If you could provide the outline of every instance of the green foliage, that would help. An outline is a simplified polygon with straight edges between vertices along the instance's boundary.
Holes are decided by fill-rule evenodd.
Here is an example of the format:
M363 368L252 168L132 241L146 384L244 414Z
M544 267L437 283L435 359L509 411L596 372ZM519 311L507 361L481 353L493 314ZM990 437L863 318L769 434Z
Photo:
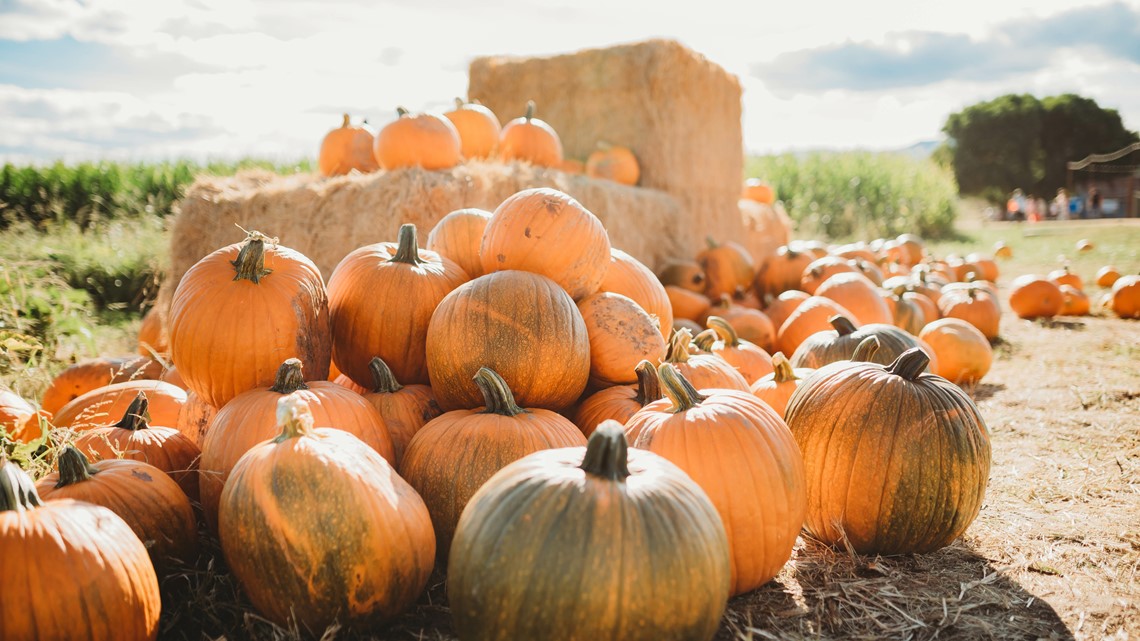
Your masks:
M1069 94L1039 100L1033 96L1010 94L970 106L949 116L943 129L949 138L947 145L961 193L965 195L977 195L996 203L1002 203L1014 188L1041 195L1049 194L1066 185L1066 162L1080 159L1092 153L1107 153L1138 141L1137 133L1125 128L1118 112L1100 107L1094 100Z
M902 155L864 152L846 152L752 157L748 161L746 173L769 182L801 232L822 234L834 239L893 236L905 232L917 233L925 238L942 238L952 235L957 209L956 188L949 173L928 160L915 160Z

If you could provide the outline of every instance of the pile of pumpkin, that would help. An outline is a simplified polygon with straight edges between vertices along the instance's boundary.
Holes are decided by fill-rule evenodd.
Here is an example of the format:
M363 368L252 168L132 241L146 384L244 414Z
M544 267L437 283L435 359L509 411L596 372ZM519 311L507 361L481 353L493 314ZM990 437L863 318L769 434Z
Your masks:
M585 161L565 158L560 138L553 127L535 116L535 103L528 102L524 115L509 121L504 127L491 110L477 102L465 102L457 97L454 109L440 114L428 112L413 114L403 108L397 108L397 119L387 124L374 135L365 122L354 126L348 114L344 114L341 126L330 131L321 142L318 159L318 169L322 176L344 175L354 171L363 173L412 167L434 170L450 169L467 159L497 159L504 162L520 161L629 185L636 185L640 178L640 167L634 154L626 147L601 142Z
M786 248L756 269L729 243L708 249L695 265L673 264L659 277L611 244L598 218L564 193L538 188L517 193L492 212L462 209L443 218L420 249L415 227L404 225L396 242L364 246L347 255L325 283L311 260L257 232L206 257L186 273L172 298L168 342L150 320L140 341L174 365L165 369L150 358L76 366L63 374L42 401L57 430L40 435L48 421L20 399L6 398L1 421L57 451L58 472L35 483L11 461L0 468L0 566L15 586L67 571L45 597L0 601L0 638L154 638L160 606L156 581L171 558L193 559L195 503L221 544L227 565L256 609L269 620L319 635L332 622L369 629L394 619L420 596L434 567L445 572L455 631L461 639L710 639L730 596L761 587L785 566L801 528L814 538L869 554L928 553L954 541L979 511L991 464L988 428L966 392L926 370L932 360L974 359L938 351L981 332L952 314L994 298L984 283L942 286L937 305L951 329L931 333L918 295L958 268L946 263L903 274L901 265L922 265L920 242L908 237L871 247L824 248L809 243ZM985 275L992 263L975 259L967 271ZM879 251L890 257L887 274L876 274ZM111 367L127 380L84 390L108 382ZM866 284L881 276L889 297ZM61 616L62 602L87 616Z

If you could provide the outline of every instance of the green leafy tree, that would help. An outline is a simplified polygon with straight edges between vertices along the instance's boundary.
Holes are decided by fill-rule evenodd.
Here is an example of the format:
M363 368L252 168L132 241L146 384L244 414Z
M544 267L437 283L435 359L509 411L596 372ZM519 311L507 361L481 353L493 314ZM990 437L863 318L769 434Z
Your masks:
M1117 110L1101 108L1094 100L1071 94L1043 99L1045 114L1042 124L1041 144L1045 159L1044 176L1039 186L1044 191L1052 192L1066 184L1067 176L1067 162L1082 159L1090 154L1111 152L1124 147L1140 140L1137 133L1126 129Z

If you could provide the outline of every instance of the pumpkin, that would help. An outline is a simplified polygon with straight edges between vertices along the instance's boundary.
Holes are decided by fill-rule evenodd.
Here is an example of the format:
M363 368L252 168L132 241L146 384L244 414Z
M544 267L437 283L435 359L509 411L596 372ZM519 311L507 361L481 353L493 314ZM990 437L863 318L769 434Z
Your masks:
M190 565L197 559L197 525L191 502L177 483L163 471L145 462L127 459L108 459L91 464L79 449L68 445L58 457L58 470L43 477L35 485L41 499L48 501L72 499L106 507L123 519L146 546L156 570L165 570L171 559Z
M694 321L687 319L681 319L679 318L674 320L673 331L676 332L683 330L687 331L694 336L706 330L702 326Z
M778 336L778 330L799 305L812 296L799 290L790 290L782 293L777 297L773 298L767 294L767 301L762 310L769 318L777 330Z
M776 340L776 330L768 316L761 311L735 303L733 299L725 295L715 304L711 306L705 318L706 322L709 317L716 316L731 325L736 334L742 339L750 342L764 349L770 348Z
M883 271L873 262L865 260L861 258L857 258L850 261L855 268L856 272L861 274L877 286L881 286L885 278Z
M159 380L169 383L189 392L188 387L175 366L171 366L163 370L162 374L159 376Z
M804 272L815 259L812 254L799 251L788 246L784 246L777 249L775 256L767 258L758 268L752 286L760 297L767 295L777 296L786 291L800 289L801 281Z
M1130 275L1116 279L1111 291L1111 308L1120 318L1140 318L1140 276Z
M1094 250L1095 246L1090 240L1086 239L1079 239L1076 244L1076 248L1079 253L1086 253Z
M801 276L799 289L814 295L817 289L828 279L832 276L841 273L854 273L859 271L849 260L833 256L828 256L816 260L809 264Z
M519 160L543 167L559 167L563 159L563 148L557 132L546 122L534 117L535 105L534 101L528 101L524 116L511 120L502 129L499 140L499 157L505 161Z
M928 324L920 334L920 338L933 350L937 357L931 364L931 371L935 374L955 383L976 383L990 370L993 358L993 351L986 336L970 323L956 318L945 318Z
M976 328L989 340L995 340L999 334L999 328L1001 312L996 298L984 289L972 287L964 290L953 290L941 297L938 307L942 317L959 319L967 322Z
M743 339L737 334L733 326L726 319L713 315L706 320L710 332L703 332L694 339L702 349L724 359L742 375L746 382L750 384L773 371L772 357L762 348L751 342Z
M868 337L876 336L878 343L878 350L868 361L883 364L889 364L908 349L921 346L916 337L893 325L879 323L864 325L857 328L849 318L838 315L827 319L834 329L815 333L802 342L790 359L793 368L817 369L833 362L852 359L857 346Z
M426 245L427 250L437 253L442 258L449 259L461 268L470 279L484 274L480 257L480 248L483 234L492 214L486 210L474 208L465 208L448 213L434 226L429 234Z
M638 384L613 386L594 393L580 403L575 410L573 421L586 437L590 437L599 424L607 420L613 420L623 424L635 413L647 404L663 397L658 382L656 368L647 360L639 363L635 369L638 380Z
M272 383L278 366L284 358L299 358L313 378L327 378L332 348L327 292L320 272L310 259L254 231L244 241L215 251L199 261L184 274L174 293L170 311L171 356L187 386L207 403L218 408L242 392Z
M1079 275L1071 271L1068 265L1066 265L1060 269L1053 271L1048 274L1048 279L1055 283L1059 287L1063 285L1068 285L1079 290L1083 290L1083 282Z
M797 348L808 338L817 332L832 329L829 318L838 315L853 319L854 315L839 304L827 298L816 296L812 296L799 305L785 321L779 330L776 345L776 349L787 354L794 354ZM856 321L852 320L853 325L859 326Z
M665 399L649 404L628 420L625 433L634 447L661 455L683 469L708 495L724 522L732 559L732 595L748 592L771 580L789 559L804 518L805 492L804 466L794 440L782 418L752 394L733 390L709 390L707 395L697 392L672 364L663 363L658 371Z
M940 308L929 297L914 290L908 287L903 294L903 298L915 305L921 310L924 322L928 323L941 317ZM893 311L892 318L889 322L893 322Z
M147 395L149 420L157 425L169 426L176 425L183 406L187 399L187 392L171 384L154 380L137 380L103 386L86 393L70 402L53 415L52 422L56 427L67 427L74 431L82 431L104 426L120 419L141 391Z
M991 455L989 434L981 415L967 394L944 378L923 373L929 360L922 350L913 347L888 366L862 362L842 362L822 368L803 381L789 401L785 417L803 455L807 484L806 531L825 544L843 543L861 554L900 554L930 552L946 546L965 531L981 507L990 468Z
M31 479L14 463L0 459L0 568L4 569L5 586L33 587L18 599L10 591L0 602L0 638L16 640L63 641L82 639L87 641L154 640L157 636L161 604L157 577L145 547L124 520L105 507L70 499L42 502ZM66 569L66 580L59 580L61 569Z
M764 204L773 204L775 201L775 195L774 190L768 183L756 178L750 178L745 181L741 197L747 199Z
M398 471L423 498L431 516L441 560L445 560L461 513L472 495L496 472L511 462L538 450L581 445L586 441L581 431L566 418L550 410L520 407L505 380L495 372L485 367L479 369L473 380L484 397L484 407L476 410L464 409L448 412L429 422L412 437Z
M708 353L691 353L690 346L694 336L687 330L680 330L672 335L664 361L675 366L687 380L701 389L708 389L712 388L745 391L749 390L749 381L731 364L719 355Z
M318 158L318 171L323 176L339 176L355 171L366 173L378 170L377 161L373 153L374 135L367 127L352 126L349 114L344 113L341 126L328 132L321 142Z
M667 261L657 276L661 283L666 286L671 285L704 295L706 287L706 277L702 268L696 261L675 261Z
M908 299L904 288L898 288L893 292L883 291L882 295L892 312L893 322L895 326L903 329L916 337L927 322L923 307L912 298Z
M471 378L482 367L492 368L511 381L514 392L524 406L560 410L573 406L585 389L590 373L590 344L585 323L573 299L556 283L543 275L511 270L491 273L464 284L444 298L432 315L427 337L428 366L432 389L443 410L479 407L484 397Z
M602 292L586 297L577 304L585 323L590 345L590 381L594 386L603 387L636 382L637 376L634 370L641 360L660 361L665 354L666 344L657 321L630 298L617 293Z
M450 554L447 589L455 629L465 641L520 639L566 640L579 639L618 639L629 641L668 639L710 640L717 629L729 592L730 571L727 538L715 508L701 488L676 466L651 452L628 448L621 426L610 420L592 435L587 446L537 452L507 466L478 491L462 514Z
M219 410L211 422L203 444L199 468L200 482L200 501L207 523L216 529L219 499L237 461L254 446L273 437L281 430L277 420L278 402L287 395L304 399L315 420L320 424L349 432L374 449L391 464L395 462L394 445L380 412L359 394L334 383L321 380L305 381L301 362L297 359L288 359L280 366L273 386L249 391L240 395Z
M1009 300L1010 308L1022 319L1046 318L1056 316L1061 310L1063 306L1063 296L1057 284L1050 280L1036 275L1028 274L1016 278L1011 284L1011 290Z
M861 242L852 243L838 246L831 249L830 254L850 260L860 259L869 263L877 263L878 257L876 253L865 243Z
M569 195L551 188L535 188L521 191L506 199L495 211L486 228L480 249L483 272L487 274L505 270L523 270L547 276L564 288L574 300L579 300L597 291L605 277L611 258L611 248L607 232L598 218Z
M455 98L455 109L442 114L453 124L459 137L461 154L466 159L490 157L498 142L501 131L501 125L496 115L488 108L477 102L465 102L459 98Z
M46 412L37 412L33 406L13 391L0 387L0 433L15 442L29 442L42 436L39 421L39 417L50 418Z
M964 260L973 267L971 268L977 273L979 278L987 281L994 282L998 280L1000 272L999 268L995 260L977 252L968 254Z
M1097 285L1103 288L1111 288L1117 279L1121 277L1120 271L1112 265L1107 265L1100 268L1095 275Z
M711 307L711 301L702 294L673 285L665 285L666 295L670 302L671 313L675 320L687 320L695 322L706 317Z
M378 356L386 362L399 380L424 385L429 379L426 360L428 323L440 301L469 278L459 266L433 252L418 250L416 225L406 224L400 227L398 243L379 243L363 246L347 254L336 267L328 283L329 310L333 332L333 358L341 371L359 385L367 387L373 381L369 363L372 357Z
M773 372L755 381L751 386L751 392L775 411L779 416L783 417L789 399L804 378L811 374L815 370L806 368L794 368L782 352L777 352L772 358Z
M392 441L394 461L398 464L408 443L414 435L424 424L442 414L441 410L430 387L418 384L401 385L383 359L375 356L370 363L373 381L372 385L363 391L363 397L377 409L383 420Z
M179 412L178 418L174 427L201 448L204 442L210 424L218 409L201 400L197 395L192 392L187 395L186 400Z
M879 294L874 283L860 273L843 272L835 274L822 283L816 290L815 295L824 297L834 301L852 313L859 324L876 323L891 323L893 319L889 307Z
M462 161L460 135L451 121L441 115L430 113L412 114L401 106L397 110L397 119L384 126L376 135L373 147L373 154L380 168L387 170L415 167L431 170L449 169Z
M609 180L625 185L631 186L636 185L640 177L640 168L636 157L628 148L620 146L613 146L599 143L599 147L588 156L585 166L585 175L595 178Z
M1013 256L1012 248L1002 241L997 241L994 246L994 254L995 258L1006 259L1011 259Z
M922 261L924 250L923 242L921 238L914 234L905 233L899 235L896 240L896 244L898 255L898 262L908 266L912 266Z
M665 288L649 268L633 257L619 249L611 248L611 259L605 276L598 291L620 294L630 298L655 319L663 337L668 337L673 321L672 306Z
M811 255L815 259L826 257L830 254L828 245L822 241L816 240L793 240L788 243L789 248L793 249L798 252L807 253Z
M98 388L117 383L159 379L163 372L162 364L153 358L136 355L117 356L85 360L70 366L56 376L44 393L41 402L42 409L53 414L78 397Z
M1080 289L1067 285L1060 285L1063 298L1063 304L1059 315L1064 316L1084 316L1089 314L1091 310L1091 303L1088 296Z
M195 442L174 428L159 424L151 425L146 418L148 402L146 393L140 391L125 411L121 419L112 425L83 432L74 442L75 448L100 460L123 458L145 462L169 474L191 500L197 501L199 497L199 485L198 468L201 451Z
M259 613L279 626L290 627L294 621L305 634L320 634L334 622L351 626L373 626L392 620L409 607L423 591L432 570L435 542L425 504L372 447L335 425L314 428L316 420L302 396L284 396L277 403L278 436L257 445L237 461L219 502L219 539L229 569Z
M150 308L143 316L138 333L138 354L153 358L157 356L165 356L169 350L169 334L167 330L165 314L161 306L155 305Z
M580 175L585 173L586 167L585 163L581 160L570 158L564 158L558 167L559 170L567 174L576 175Z
M697 260L705 275L705 295L714 300L724 295L732 296L739 288L748 287L755 277L755 267L751 256L743 246L731 241L719 243L710 237L707 239L707 248L698 253Z

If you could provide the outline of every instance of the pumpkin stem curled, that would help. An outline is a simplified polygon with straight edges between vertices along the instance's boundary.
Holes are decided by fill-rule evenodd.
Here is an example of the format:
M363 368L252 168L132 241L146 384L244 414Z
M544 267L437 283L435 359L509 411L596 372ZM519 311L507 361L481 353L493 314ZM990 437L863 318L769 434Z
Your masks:
M589 438L582 464L580 468L589 474L620 482L631 475L628 469L628 444L622 425L615 420L606 420L598 426Z
M689 359L689 346L693 338L691 332L686 327L674 332L670 338L668 348L664 362L673 363L686 363Z
M773 377L775 382L779 384L799 379L795 371L787 357L781 352L777 352L772 359L774 370Z
M144 392L139 391L137 395L130 403L123 416L114 426L118 428L134 431L148 428L147 419L148 401Z
M458 97L454 98L455 102L456 109L461 109L465 104L462 98Z
M698 392L686 378L671 363L665 362L658 369L658 374L661 386L665 396L669 398L673 405L672 413L679 413L694 408L707 398Z
M849 360L856 362L869 362L881 348L881 344L879 340L876 336L872 335L865 338L858 344Z
M515 416L528 411L518 406L511 390L502 377L489 368L481 367L473 378L485 398L485 410L481 413L492 413L507 416Z
M398 235L398 243L397 250L388 262L416 265L426 262L419 257L417 243L417 230L414 224L409 223L401 225Z
M369 369L371 373L373 384L373 392L378 393L396 393L404 387L397 380L387 364L379 357L373 357L369 363Z
M706 352L710 352L713 345L719 338L718 334L713 329L707 329L697 334L691 342L696 345L699 350Z
M68 445L58 457L59 481L54 487L59 488L88 480L99 471L90 464L86 456L78 448Z
M920 347L913 347L902 353L892 364L887 367L888 372L902 377L908 380L914 380L925 370L929 363L929 357Z
M834 315L827 320L837 332L839 336L845 336L855 332L856 328L850 319L842 315Z
M299 396L287 395L278 400L276 407L276 415L277 425L281 428L281 432L274 442L278 444L292 438L311 435L315 420L308 402Z
M350 116L348 113L344 113L343 115L342 113L343 119L341 128L348 128L350 125Z
M410 114L409 110L402 106L397 106L396 110L398 117L402 118Z
M251 232L247 242L242 246L236 259L230 263L235 269L234 281L247 280L255 284L259 284L261 279L273 271L264 267L264 254L266 237L258 232Z
M38 507L43 504L36 491L34 484L28 474L13 462L0 458L0 512L9 511L15 511L19 512Z
M723 341L726 347L740 347L740 340L735 330L728 321L719 316L712 315L707 318L706 323L707 327L715 332Z
M299 390L308 389L304 381L302 369L303 365L299 359L295 358L289 358L282 363L275 376L274 384L270 388L271 391L281 394L289 394Z
M656 368L647 360L642 360L635 369L638 380L637 391L635 396L635 400L639 405L644 406L663 397Z

